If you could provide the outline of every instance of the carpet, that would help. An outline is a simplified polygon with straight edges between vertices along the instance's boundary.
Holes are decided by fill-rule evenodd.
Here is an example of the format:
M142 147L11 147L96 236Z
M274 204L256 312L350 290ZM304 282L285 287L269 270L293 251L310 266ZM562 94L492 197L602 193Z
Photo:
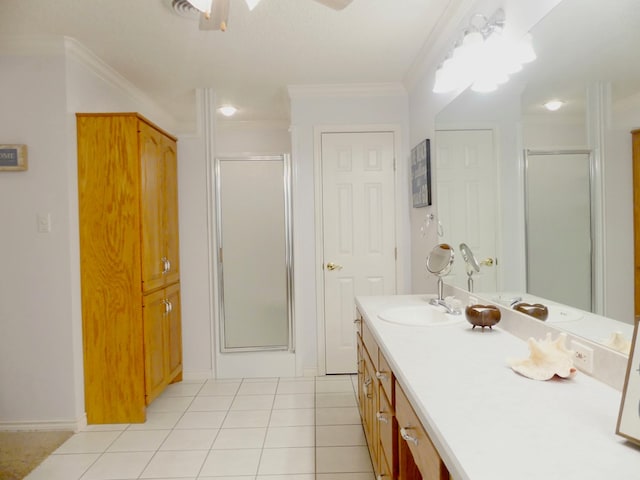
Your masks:
M0 432L0 480L22 480L46 458L71 436L74 432L66 431L21 431L17 432Z

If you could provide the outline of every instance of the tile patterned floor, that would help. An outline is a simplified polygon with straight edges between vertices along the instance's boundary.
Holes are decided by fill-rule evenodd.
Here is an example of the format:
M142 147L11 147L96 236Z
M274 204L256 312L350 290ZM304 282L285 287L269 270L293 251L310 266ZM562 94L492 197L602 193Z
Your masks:
M29 475L25 480L116 480L153 479L176 480L373 480L374 476L357 408L355 392L355 376L328 376L313 378L289 378L189 381L171 385L149 408L145 424L131 424L90 426L70 438Z

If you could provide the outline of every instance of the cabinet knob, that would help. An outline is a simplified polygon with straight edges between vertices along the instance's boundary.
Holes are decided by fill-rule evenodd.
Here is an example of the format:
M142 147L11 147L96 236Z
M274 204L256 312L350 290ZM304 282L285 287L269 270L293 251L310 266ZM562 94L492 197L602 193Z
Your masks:
M163 303L165 307L165 315L167 315L172 312L173 307L171 302L165 299L164 301L163 299Z
M383 414L385 413L380 411L376 413L376 417L378 421L383 423L388 424L388 420L386 416Z
M402 427L400 430L401 437L406 441L412 443L417 446L418 444L418 440L417 438L412 436L407 432L407 428Z
M376 371L376 378L380 380L383 380L387 378L387 374L382 372Z
M165 256L161 257L162 267L162 274L166 274L168 271L168 260Z

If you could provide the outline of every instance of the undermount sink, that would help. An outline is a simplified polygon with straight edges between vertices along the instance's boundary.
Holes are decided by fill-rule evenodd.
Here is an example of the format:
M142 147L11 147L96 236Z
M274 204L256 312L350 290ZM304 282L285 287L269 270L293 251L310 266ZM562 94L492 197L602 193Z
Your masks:
M452 324L461 321L461 315L452 315L448 314L436 307L428 305L415 305L409 306L395 307L385 310L378 314L379 318L384 321L401 325L414 326L438 326Z
M562 322L579 320L583 318L583 314L579 311L565 306L559 305L549 305L547 306L549 314L546 321L549 323L558 323Z

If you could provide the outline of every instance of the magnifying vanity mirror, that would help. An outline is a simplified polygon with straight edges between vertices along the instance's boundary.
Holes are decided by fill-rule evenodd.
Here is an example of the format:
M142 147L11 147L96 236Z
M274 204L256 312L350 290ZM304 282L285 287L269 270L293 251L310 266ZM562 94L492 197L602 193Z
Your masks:
M426 261L426 267L428 271L438 277L438 297L430 301L431 304L445 307L449 313L453 313L443 298L443 282L442 277L450 273L454 260L454 250L450 245L443 243L435 246L430 253Z
M476 295L495 300L521 297L526 301L553 305L568 312L556 327L604 344L614 331L632 339L634 312L634 276L632 155L630 130L640 128L640 64L637 60L637 46L640 41L640 10L636 0L618 0L603 5L602 0L563 0L530 31L538 58L491 94L464 91L437 115L434 148L438 217L444 227L442 241L456 245L463 243L472 244L476 254L498 258L500 263L472 279L477 270L460 245L466 271L457 265L446 282L470 290L475 279ZM564 103L558 111L548 111L543 105L554 98ZM581 232L574 238L562 231L577 232L572 223L579 219ZM561 174L571 175L560 182L550 182ZM580 162L580 170L567 162ZM531 203L542 198L547 204Z
M461 243L459 247L462 256L465 262L467 275L467 289L469 292L473 292L473 273L480 273L480 266L478 262L470 248L466 243Z

